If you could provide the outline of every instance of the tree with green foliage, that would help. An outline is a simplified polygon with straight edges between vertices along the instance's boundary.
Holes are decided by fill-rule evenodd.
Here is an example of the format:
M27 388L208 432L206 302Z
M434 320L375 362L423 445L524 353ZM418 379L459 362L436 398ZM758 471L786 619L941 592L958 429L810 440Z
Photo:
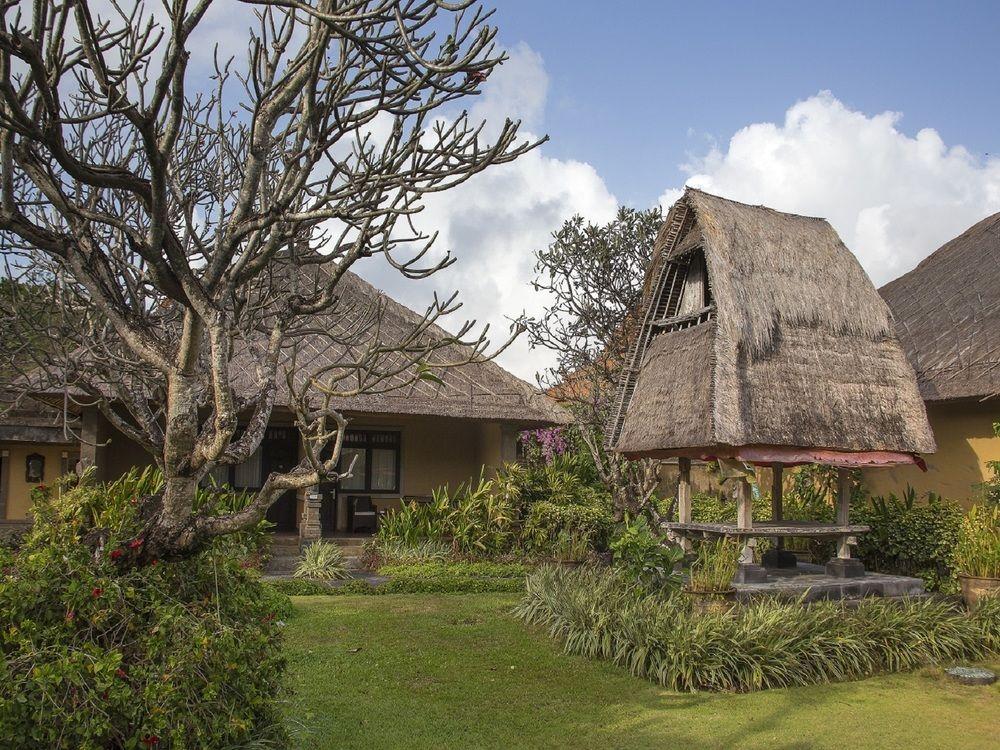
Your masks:
M616 398L638 323L644 277L663 218L659 208L642 211L621 207L613 221L603 225L586 222L580 215L567 220L554 235L549 247L536 252L534 289L545 292L551 300L543 316L524 320L531 345L554 351L557 363L542 376L541 383L572 412L581 437L607 490L612 495L618 521L626 514L656 515L655 506L650 502L659 483L659 460L630 461L605 449L605 435L613 416Z

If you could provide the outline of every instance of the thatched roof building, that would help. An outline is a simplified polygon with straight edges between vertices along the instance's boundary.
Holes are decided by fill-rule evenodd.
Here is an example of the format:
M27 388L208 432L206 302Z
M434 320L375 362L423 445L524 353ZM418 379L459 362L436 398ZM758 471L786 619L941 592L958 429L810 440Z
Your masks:
M930 402L968 398L980 399L1000 394L1000 212L981 221L944 245L906 274L884 286L880 292L892 310L897 334L915 371L923 398Z
M736 458L752 462L789 464L812 461L841 465L876 465L914 461L913 454L934 452L935 445L912 370L894 334L890 312L860 265L826 220L783 213L764 207L747 205L691 189L671 208L658 237L646 282L643 327L638 338L611 437L613 448L631 457Z

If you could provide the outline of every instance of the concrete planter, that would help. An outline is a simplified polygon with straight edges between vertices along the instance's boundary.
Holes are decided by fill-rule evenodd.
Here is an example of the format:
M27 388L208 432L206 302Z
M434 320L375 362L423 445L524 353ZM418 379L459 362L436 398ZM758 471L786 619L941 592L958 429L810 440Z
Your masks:
M733 605L736 599L736 588L730 588L724 590L701 592L690 591L685 589L685 594L691 599L693 611L697 614L708 614L728 611Z
M966 605L971 609L975 609L980 598L990 595L1000 595L1000 578L996 577L978 577L959 574L958 576L963 599Z

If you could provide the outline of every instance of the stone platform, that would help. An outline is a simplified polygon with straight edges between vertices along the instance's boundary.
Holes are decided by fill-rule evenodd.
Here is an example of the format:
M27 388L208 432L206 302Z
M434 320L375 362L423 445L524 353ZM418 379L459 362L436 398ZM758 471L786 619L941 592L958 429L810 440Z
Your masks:
M738 599L743 601L762 596L774 597L785 600L797 600L805 596L805 601L838 600L858 599L871 596L893 598L921 596L925 595L924 582L918 578L870 572L855 578L841 578L827 575L823 566L799 562L795 569L766 568L767 580L761 583L734 583Z

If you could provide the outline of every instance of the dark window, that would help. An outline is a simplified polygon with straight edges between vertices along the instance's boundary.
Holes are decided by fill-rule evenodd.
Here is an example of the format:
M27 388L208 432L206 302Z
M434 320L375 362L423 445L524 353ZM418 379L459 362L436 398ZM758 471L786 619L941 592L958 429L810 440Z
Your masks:
M400 436L399 432L350 430L345 435L340 460L340 471L346 471L353 464L352 476L342 479L339 484L340 491L384 493L398 493L400 488L399 476L400 472Z

